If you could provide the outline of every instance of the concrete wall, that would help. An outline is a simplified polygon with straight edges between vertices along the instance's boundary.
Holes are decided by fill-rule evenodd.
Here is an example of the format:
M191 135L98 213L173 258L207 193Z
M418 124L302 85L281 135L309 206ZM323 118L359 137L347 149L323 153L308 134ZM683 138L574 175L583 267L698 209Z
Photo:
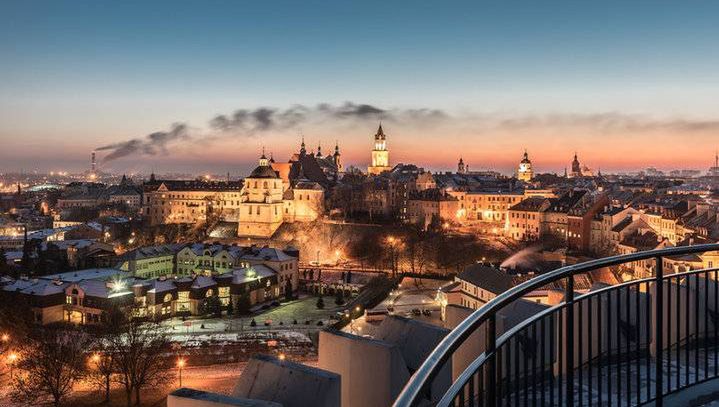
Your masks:
M319 368L341 375L341 407L381 407L390 406L410 376L400 350L398 346L382 341L360 337L337 331L321 331L319 338Z
M273 402L260 400L255 400L231 397L219 394L206 392L187 388L180 388L167 395L167 407L283 407L281 404Z
M282 361L273 356L265 355L256 355L249 362L238 381L232 396L266 400L280 403L285 407L302 407L306 406L321 407L340 407L341 389L340 375L331 372L288 361Z
M375 334L375 338L392 344L399 348L409 372L416 371L439 343L451 331L441 327L412 319L396 316L388 316L380 325ZM436 376L430 389L431 400L436 403L452 383L452 362L448 361Z

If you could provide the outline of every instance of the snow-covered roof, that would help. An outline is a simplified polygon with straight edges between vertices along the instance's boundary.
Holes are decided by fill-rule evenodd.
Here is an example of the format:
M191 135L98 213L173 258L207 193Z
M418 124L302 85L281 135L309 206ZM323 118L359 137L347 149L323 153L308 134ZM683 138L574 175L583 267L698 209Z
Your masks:
M89 296L103 298L114 298L126 295L130 295L133 293L127 289L125 285L109 285L106 282L98 280L86 280L78 283L77 284L84 292L86 296Z
M216 285L217 283L210 277L198 275L194 280L192 286L191 284L191 288L195 289L208 287Z
M40 279L19 279L10 284L6 285L2 288L4 291L19 292L32 295L43 296L62 293L69 284L70 283L59 281Z
M94 268L92 269L87 269L43 276L40 279L53 280L60 280L68 282L76 282L84 280L107 280L111 278L118 279L126 279L131 277L131 273L116 269L108 268Z
M247 253L243 254L242 259L253 260L278 261L284 261L293 260L294 258L288 255L281 250L276 248L267 247L263 247Z
M156 279L152 280L150 284L153 287L147 293L154 293L170 291L176 288L174 280L168 279Z
M242 284L263 278L270 277L276 274L276 272L270 268L266 266L262 265L255 265L249 267L239 268L235 269L231 272L233 276L232 283L235 284Z
M37 231L32 231L28 233L28 239L39 239L44 240L51 236L61 233L67 232L73 230L78 226L66 226L66 227L36 230Z
M97 240L93 239L75 239L71 240L67 240L46 242L42 242L42 250L47 250L48 244L51 244L62 250L66 250L71 247L79 249L85 248L91 246Z

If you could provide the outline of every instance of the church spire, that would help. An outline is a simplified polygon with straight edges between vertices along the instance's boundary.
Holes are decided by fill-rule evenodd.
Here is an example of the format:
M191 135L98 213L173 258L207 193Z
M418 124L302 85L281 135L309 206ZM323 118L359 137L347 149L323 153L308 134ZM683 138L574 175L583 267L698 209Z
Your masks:
M264 167L268 167L269 165L269 161L266 156L265 153L265 147L263 146L262 150L262 154L259 160L259 166Z
M380 140L385 139L385 134L384 134L381 121L380 121L377 132L375 136L375 139Z
M316 156L318 157L322 157L321 150L321 142L318 142L318 144Z
M300 154L305 154L306 152L306 147L304 137L304 135L301 135L301 145Z

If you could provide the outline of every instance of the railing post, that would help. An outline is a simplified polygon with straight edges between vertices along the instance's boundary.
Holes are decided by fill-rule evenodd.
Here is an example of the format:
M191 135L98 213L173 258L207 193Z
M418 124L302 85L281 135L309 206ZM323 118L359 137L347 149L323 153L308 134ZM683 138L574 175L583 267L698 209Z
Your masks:
M663 406L663 318L663 263L661 255L655 258L655 277L656 281L655 286L655 333L654 331L655 341L655 405L659 407Z
M486 333L485 337L486 341L485 352L490 356L488 359L487 405L490 406L497 406L496 389L497 372L496 365L496 315L492 314L486 322Z
M565 353L566 357L566 406L574 406L574 319L574 282L573 275L568 275L565 292L566 316L566 349Z

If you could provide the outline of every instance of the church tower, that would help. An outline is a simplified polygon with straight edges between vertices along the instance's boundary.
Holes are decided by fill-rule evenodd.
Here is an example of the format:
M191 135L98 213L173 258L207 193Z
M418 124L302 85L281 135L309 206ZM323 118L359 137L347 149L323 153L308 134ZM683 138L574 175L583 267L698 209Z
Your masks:
M519 164L517 173L517 177L520 181L529 182L534 176L531 162L529 158L528 159L528 154L526 150L525 151L523 157Z
M581 165L578 159L577 153L575 152L573 160L571 166L571 171L570 176L574 178L575 177L582 177L582 172Z
M374 137L374 148L372 152L372 165L368 169L368 174L372 174L377 175L383 172L391 170L389 163L389 152L386 146L386 136L383 131L382 126L380 122L377 132Z
M460 174L465 174L467 173L467 169L464 162L462 157L460 157L458 164L457 173Z
M335 149L333 156L334 161L337 168L337 172L338 174L342 174L344 173L344 169L343 164L341 159L341 155L339 149L338 142L336 142Z

